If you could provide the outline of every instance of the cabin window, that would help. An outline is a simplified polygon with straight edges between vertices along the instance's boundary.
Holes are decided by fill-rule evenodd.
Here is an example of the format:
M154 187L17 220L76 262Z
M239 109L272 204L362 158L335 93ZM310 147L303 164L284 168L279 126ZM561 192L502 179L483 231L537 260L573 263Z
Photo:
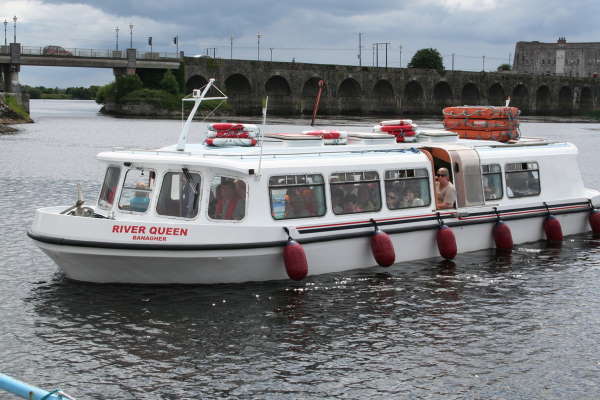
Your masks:
M105 209L110 209L114 203L116 192L117 191L120 177L120 167L111 166L107 168L107 169L102 187L100 193L98 204L100 208Z
M501 166L498 164L492 164L488 165L481 165L484 196L486 201L497 200L502 199L503 195L503 191L501 171Z
M386 171L385 176L385 180L386 202L388 209L393 210L426 206L431 203L430 196L430 187L427 169L423 168L421 169L407 169Z
M519 163L514 163L506 164L505 169L505 175L507 191L508 198L515 198L540 195L540 185L539 168L537 162L521 162Z
M331 174L330 181L331 199L333 211L336 215L379 211L381 207L380 181L378 173L375 171L367 171L363 172L346 172Z
M319 217L324 215L326 211L324 191L324 180L321 174L303 174L301 175L294 175L274 176L269 179L269 188L272 217L277 220L298 218Z
M165 174L160 191L156 208L157 213L161 215L167 216L189 218L194 218L198 213L198 205L200 196L201 178L199 174L189 172L186 168L181 172L169 172Z
M245 217L247 193L246 183L243 180L229 177L215 176L211 183L209 204L208 211L208 215L211 219L218 220L241 220Z
M119 207L121 210L137 212L146 212L149 206L151 199L151 195L154 188L155 180L155 172L151 170L139 168L140 169L131 169L127 171L124 182L119 201Z

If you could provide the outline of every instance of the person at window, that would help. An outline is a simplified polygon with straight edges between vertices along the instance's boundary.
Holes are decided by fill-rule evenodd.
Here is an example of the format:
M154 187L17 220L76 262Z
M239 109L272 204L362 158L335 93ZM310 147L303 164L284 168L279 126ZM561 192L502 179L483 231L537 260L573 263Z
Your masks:
M408 186L404 191L402 199L400 202L400 206L403 208L407 208L423 206L424 204L423 200L418 197L415 190L412 186Z
M371 194L368 186L363 184L358 188L357 199L358 208L364 211L370 211L375 210L378 208L374 201L371 198Z
M344 205L343 212L346 213L352 213L363 212L364 210L358 206L358 199L356 195L352 194L349 194L344 197Z
M386 197L387 204L389 209L397 209L401 207L400 204L400 198L396 190L391 190L387 192Z
M235 184L231 181L226 181L219 186L216 191L218 197L215 206L214 215L213 219L236 220L241 220L244 214L244 210L237 194Z
M135 192L134 197L130 201L130 210L138 212L145 212L149 205L149 198L148 194L145 190L147 189L147 185L142 182L138 182L136 185L136 189L142 189Z
M344 211L344 192L342 189L338 188L333 188L332 191L331 199L332 203L332 207L335 214L342 214Z
M449 177L449 172L447 168L442 167L438 169L436 176L436 183L437 187L436 194L436 204L438 209L446 209L455 208L456 198L456 190Z

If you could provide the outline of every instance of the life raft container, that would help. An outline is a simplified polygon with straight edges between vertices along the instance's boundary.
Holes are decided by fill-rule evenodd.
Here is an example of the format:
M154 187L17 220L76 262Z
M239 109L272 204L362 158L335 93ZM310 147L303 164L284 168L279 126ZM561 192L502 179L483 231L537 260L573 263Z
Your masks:
M347 144L348 140L348 134L346 131L324 130L310 130L308 131L304 131L302 132L304 135L322 137L324 145L343 145Z
M500 131L515 130L518 128L519 124L518 120L506 119L483 119L461 118L445 118L443 122L446 129L451 130L459 129L460 130L470 130L493 131Z
M257 132L259 128L254 124L229 123L213 123L208 125L208 131L238 131Z
M239 138L241 139L254 138L257 136L257 132L247 131L229 131L223 130L215 131L209 130L207 134L207 138Z
M448 118L465 118L463 117L482 119L516 119L520 114L520 110L516 107L481 106L454 106L452 107L447 107L443 109L443 115Z
M205 141L206 145L216 147L221 147L240 146L247 147L256 146L257 140L253 138L207 138Z
M466 130L452 129L452 133L453 132L457 133L459 137L463 139L486 140L493 140L501 142L507 142L511 140L517 140L519 137L519 130L497 131Z

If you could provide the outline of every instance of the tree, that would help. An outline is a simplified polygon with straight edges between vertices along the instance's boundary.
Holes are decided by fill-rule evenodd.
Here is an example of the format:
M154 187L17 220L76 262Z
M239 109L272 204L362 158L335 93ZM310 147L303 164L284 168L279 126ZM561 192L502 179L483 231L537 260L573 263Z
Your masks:
M439 52L435 49L431 48L424 49L418 50L412 58L409 64L408 63L408 68L413 68L434 69L440 72L444 70L443 63L443 59Z
M138 75L134 74L130 75L119 76L116 80L115 86L116 94L115 92L117 102L123 97L129 93L143 88L143 84L141 80Z
M162 79L160 82L160 88L165 91L172 94L177 95L179 92L179 84L174 74L168 69L164 74Z
M497 71L511 71L512 69L511 65L509 64L500 64L502 65L498 66Z

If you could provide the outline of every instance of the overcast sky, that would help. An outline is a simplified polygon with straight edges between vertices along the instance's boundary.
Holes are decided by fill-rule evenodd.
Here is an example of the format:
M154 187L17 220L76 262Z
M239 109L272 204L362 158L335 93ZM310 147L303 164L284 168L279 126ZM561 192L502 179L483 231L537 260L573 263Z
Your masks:
M17 41L24 46L38 47L58 45L68 48L114 49L116 45L115 27L119 27L119 48L129 47L129 24L133 24L133 46L142 51L149 51L146 37L153 36L153 51L176 52L171 39L178 34L180 38L180 48L187 55L204 54L207 48L216 48L217 57L230 58L230 37L233 37L233 58L257 59L257 33L261 33L260 58L266 60L285 61L332 63L358 65L358 37L362 31L362 65L373 65L372 43L388 41L388 66L406 65L416 50L430 47L438 49L443 56L446 68L451 69L453 53L456 70L482 70L485 55L485 70L491 70L508 61L517 40L553 42L562 35L572 42L600 41L600 25L596 21L600 12L600 2L596 0L296 0L209 1L201 0L84 0L77 2L53 0L0 0L0 19L8 21L8 41L12 42L13 32L12 16L17 15ZM113 80L112 70L38 67L22 67L20 79L24 84L54 87L101 85ZM382 45L379 52L379 65L385 64L385 51ZM2 30L0 41L4 44L4 34Z

